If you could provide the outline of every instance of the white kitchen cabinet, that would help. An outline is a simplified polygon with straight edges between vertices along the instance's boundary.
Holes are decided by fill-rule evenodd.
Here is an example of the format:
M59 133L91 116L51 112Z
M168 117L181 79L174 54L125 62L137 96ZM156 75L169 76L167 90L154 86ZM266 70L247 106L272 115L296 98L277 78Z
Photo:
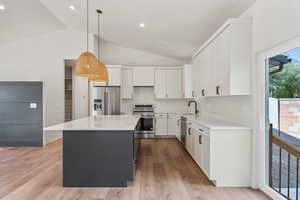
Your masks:
M194 160L196 161L196 146L197 130L192 126L190 130L189 139L189 151L188 151Z
M183 66L183 97L187 99L195 98L194 97L194 92L192 76L192 65L188 64L187 64Z
M166 114L155 114L155 135L159 136L163 136L168 135L168 115Z
M175 99L182 98L182 70L180 69L157 69L155 72L155 97L158 99Z
M193 82L194 94L195 98L199 98L205 96L212 96L214 91L213 89L215 85L211 84L211 83L210 79L214 77L212 74L212 56L213 46L209 46L203 50L198 56L194 57L193 62L193 73L192 78Z
M176 136L176 138L180 139L180 129L179 131L180 126L179 119L180 119L180 115L171 113L169 113L168 116L168 135L171 136Z
M201 91L205 86L204 85L205 82L202 76L205 74L203 64L203 58L202 60L203 54L200 54L193 59L192 70L192 85L194 96L194 97L199 99L202 96Z
M162 99L167 98L166 96L167 92L166 79L166 74L164 70L156 70L155 73L155 89L154 87L155 97L158 99Z
M167 98L175 99L184 97L182 95L182 71L177 69L173 70L167 70L166 74L166 78L167 84L166 83L167 89Z
M134 67L133 81L133 85L136 86L154 86L154 68L152 67Z
M123 68L122 71L122 84L121 88L122 94L122 99L132 99L133 95L133 69L131 68Z
M179 114L171 113L163 113L159 114L156 114L155 116L156 130L156 135L161 136L173 136L179 139L180 141L180 124L179 122L180 116Z
M194 128L196 132L195 134L194 143L195 147L194 148L194 152L195 150L193 157L196 162L206 175L208 177L210 177L210 146L209 129L203 127L198 125L194 125Z
M230 55L228 50L230 49L229 42L230 30L231 29L227 28L216 38L214 44L215 46L213 54L212 74L215 74L214 78L211 82L213 94L210 96L215 96L220 95L224 96L226 95L230 95L230 89L229 85L230 85L229 79L230 75L229 73L230 69ZM219 87L218 89L215 87ZM213 91L216 90L215 92Z
M192 123L188 123L187 127L186 142L186 149L191 155L191 144L193 140L192 139L192 131L191 133L192 129Z
M107 86L105 85L112 86L121 86L122 80L122 67L119 65L107 65L108 75L109 80L108 83L104 82L93 82L93 85L96 86Z
M251 21L243 19L231 19L222 26L196 53L193 57L193 86L196 92L196 97L205 96L217 96L240 95L250 95L250 80L251 58Z
M201 90L201 95L204 96L215 96L215 86L213 81L211 80L214 80L213 67L213 55L215 48L215 44L213 43L210 45L205 49L203 51L202 60L203 58L202 64L200 67L201 72L202 72L201 68L203 67L203 72L200 77L201 77L201 80L200 81L202 85Z
M200 164L203 171L206 175L206 176L210 177L210 165L211 161L210 160L211 156L210 147L210 138L209 131L208 131L201 132L201 137L200 141L201 145L200 150L201 159Z
M194 143L195 147L195 150L194 159L196 162L200 167L201 168L203 161L203 145L201 145L202 141L202 137L201 132L197 131L195 137Z
M208 178L218 187L243 187L251 185L251 163L252 159L251 154L251 129L244 127L233 127L230 125L226 127L225 122L220 123L222 124L218 128L218 121L214 122L212 127L207 127L203 125L199 121L195 122L188 119L188 132L186 142L186 148L187 150Z

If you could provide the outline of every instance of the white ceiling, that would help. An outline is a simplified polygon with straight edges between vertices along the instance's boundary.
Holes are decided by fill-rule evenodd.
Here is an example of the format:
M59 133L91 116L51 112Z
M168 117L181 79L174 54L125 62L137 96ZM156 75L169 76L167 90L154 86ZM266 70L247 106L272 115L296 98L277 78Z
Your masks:
M192 55L209 37L222 24L229 18L238 16L249 7L256 0L125 0L90 0L90 20L91 32L97 33L97 18L96 9L103 9L102 22L102 39L109 41L125 46L179 59L190 59ZM35 34L57 29L63 28L63 25L72 28L86 30L86 0L1 0L0 3L4 1L7 8L5 12L0 13L0 42L11 40L13 38ZM146 26L144 29L139 28L139 22L144 22ZM77 11L70 11L69 5L75 5Z
M4 4L6 8L5 11L0 11L0 45L8 42L17 40L26 37L30 37L36 35L41 34L60 29L64 29L66 26L51 13L48 9L43 6L40 1L36 0L0 0L0 4Z

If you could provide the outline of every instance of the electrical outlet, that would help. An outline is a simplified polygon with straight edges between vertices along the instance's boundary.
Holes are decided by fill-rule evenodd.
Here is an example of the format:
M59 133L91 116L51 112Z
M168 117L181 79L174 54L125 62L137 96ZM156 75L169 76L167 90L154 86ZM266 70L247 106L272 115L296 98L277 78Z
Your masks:
M37 103L30 103L30 109L37 109Z

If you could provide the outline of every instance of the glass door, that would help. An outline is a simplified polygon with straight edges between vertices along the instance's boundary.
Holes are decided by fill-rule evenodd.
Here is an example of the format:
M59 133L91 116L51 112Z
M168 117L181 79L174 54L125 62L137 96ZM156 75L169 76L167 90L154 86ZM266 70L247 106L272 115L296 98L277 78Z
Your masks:
M266 60L266 117L267 125L266 129L267 134L266 136L268 143L267 147L269 168L268 169L269 173L268 182L269 186L288 199L296 200L300 199L299 190L299 169L300 147L300 47L274 56Z

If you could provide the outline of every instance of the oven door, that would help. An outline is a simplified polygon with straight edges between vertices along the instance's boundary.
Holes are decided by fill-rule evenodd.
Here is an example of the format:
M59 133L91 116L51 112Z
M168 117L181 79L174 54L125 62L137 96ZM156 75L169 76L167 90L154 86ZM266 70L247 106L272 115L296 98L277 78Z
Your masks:
M139 127L136 133L140 135L141 138L152 138L154 137L155 129L154 131L155 123L154 116L141 116L140 120L139 121Z

